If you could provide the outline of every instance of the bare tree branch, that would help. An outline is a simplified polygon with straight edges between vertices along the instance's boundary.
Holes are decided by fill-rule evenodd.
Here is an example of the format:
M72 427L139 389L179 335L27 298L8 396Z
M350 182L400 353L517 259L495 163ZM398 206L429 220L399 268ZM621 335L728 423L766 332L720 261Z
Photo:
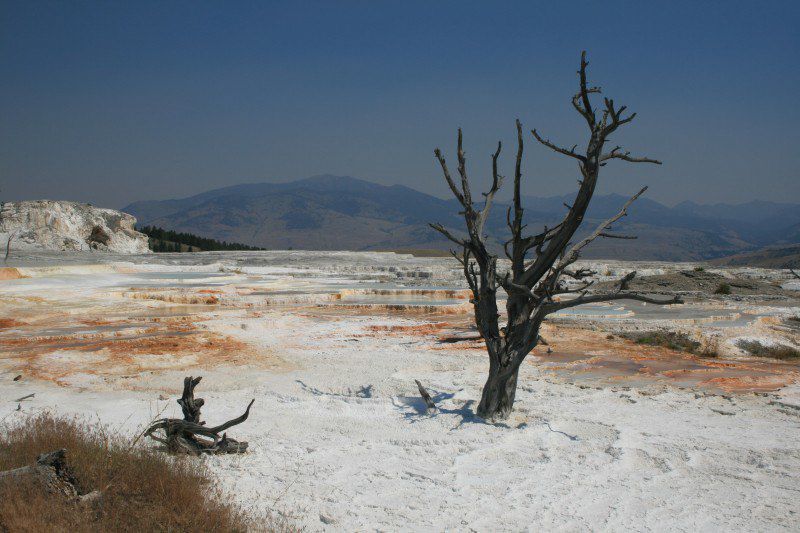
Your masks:
M598 226L594 232L573 247L570 251L566 253L559 265L561 270L568 265L576 261L582 248L583 248L602 235L609 226L621 218L627 215L627 208L646 191L646 186L628 200L617 214L603 222Z
M598 236L602 238L623 239L630 240L634 240L638 238L637 236L629 235L623 235L613 234L605 232L601 232Z
M466 240L459 239L453 235L445 228L441 224L437 223L432 223L428 225L433 229L439 232L447 238L456 244L460 246L467 246Z
M588 61L586 61L586 52L582 50L581 57L581 62L579 71L580 89L579 93L582 101L583 112L581 113L587 121L590 128L594 130L596 118L588 95L594 92L600 92L598 88L588 89L587 84L586 68L588 65Z
M630 155L630 152L620 152L621 147L615 147L612 151L601 156L600 161L604 162L611 159L620 159L628 162L639 163L649 163L661 165L661 161L645 157L634 157Z
M499 175L497 161L502 148L502 143L498 142L497 150L492 156L492 185L488 193L485 193L485 200L484 207L479 214L478 233L482 237L485 223L488 218L495 195L502 185L503 177Z
M465 154L463 150L463 137L461 127L458 131L457 147L458 169L461 179L461 188L464 202L464 206L467 211L472 211L472 200L469 183L466 171L466 161Z
M586 160L586 157L579 154L575 152L577 145L573 146L570 150L560 147L554 144L548 139L543 139L538 133L536 129L531 130L531 132L536 139L542 144L547 147L557 152L577 159L582 162Z
M587 304L619 300L632 300L659 305L664 305L681 304L685 302L677 295L669 299L661 300L648 297L637 293L629 292L617 292L613 293L601 294L582 296L562 302L557 302L545 305L547 315L564 309Z
M439 162L443 172L446 181L457 200L464 206L465 205L465 201L463 196L456 186L451 176L445 160L441 153L440 149L436 148L434 151L435 156Z

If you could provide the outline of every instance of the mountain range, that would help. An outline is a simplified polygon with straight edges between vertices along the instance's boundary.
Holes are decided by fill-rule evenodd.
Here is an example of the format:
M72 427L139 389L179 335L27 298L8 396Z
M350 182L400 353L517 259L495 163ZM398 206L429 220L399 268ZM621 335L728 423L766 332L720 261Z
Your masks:
M447 250L452 244L429 227L428 222L439 222L457 233L464 225L456 201L443 199L400 185L386 186L347 176L322 175L285 183L260 183L231 186L180 199L134 202L122 210L137 217L139 225L148 225L271 249L366 250ZM583 254L588 258L659 260L705 260L749 252L764 247L800 242L800 204L756 201L736 205L724 204L703 205L685 201L671 208L644 197L633 204L627 217L614 226L615 232L638 235L638 240L599 239ZM532 231L560 222L572 195L546 197L524 197L525 221ZM583 234L589 232L600 222L617 213L627 198L620 195L596 195L584 220ZM486 226L492 246L499 250L508 232L505 221L507 205L498 201Z

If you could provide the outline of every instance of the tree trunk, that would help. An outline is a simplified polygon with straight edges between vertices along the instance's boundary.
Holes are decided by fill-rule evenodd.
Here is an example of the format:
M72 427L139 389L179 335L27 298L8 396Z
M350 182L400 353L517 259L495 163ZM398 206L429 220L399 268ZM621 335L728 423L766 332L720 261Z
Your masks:
M477 415L485 419L506 419L512 410L516 391L519 366L513 364L509 367L501 367L497 365L491 365L488 378L483 388L481 400L477 410Z

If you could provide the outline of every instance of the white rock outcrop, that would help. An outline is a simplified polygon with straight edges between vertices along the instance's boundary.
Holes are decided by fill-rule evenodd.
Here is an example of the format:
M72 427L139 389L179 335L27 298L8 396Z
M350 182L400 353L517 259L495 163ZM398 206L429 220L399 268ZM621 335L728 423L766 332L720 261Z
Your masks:
M81 251L96 250L127 254L149 253L147 236L136 231L134 227L136 220L133 216L116 210L95 207L88 204L64 201L38 200L18 202L0 202L0 244L4 250L11 235L11 249L38 249L64 251Z

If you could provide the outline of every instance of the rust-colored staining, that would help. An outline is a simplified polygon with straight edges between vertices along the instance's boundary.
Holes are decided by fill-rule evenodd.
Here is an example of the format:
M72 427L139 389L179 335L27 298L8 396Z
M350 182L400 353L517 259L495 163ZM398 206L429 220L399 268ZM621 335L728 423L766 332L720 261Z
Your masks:
M573 380L611 385L645 386L655 384L670 384L674 386L737 393L772 391L800 380L800 367L783 363L764 361L715 360L662 347L641 345L616 337L609 338L607 332L550 324L542 328L542 335L549 345L539 344L525 361L542 371ZM439 334L438 341L431 344L430 349L456 353L468 350L480 353L485 350L482 342L474 337L474 332L466 334L467 329L462 323L459 331L451 336ZM418 329L405 332L398 330L394 334L414 334L425 329L417 325Z
M14 328L26 325L27 324L14 319L8 318L0 318L0 330L5 329Z
M18 269L10 267L0 267L0 281L5 280L13 280L25 278L19 271Z
M110 320L98 319L84 319L79 321L81 324L92 327L100 327L109 326L118 323Z
M763 375L759 376L745 375L743 376L721 377L716 377L705 380L700 384L718 388L728 393L747 392L770 392L778 390L794 381L790 376L782 375ZM797 380L797 375L793 377Z
M285 362L270 352L256 349L236 338L200 328L188 317L140 319L137 323L127 320L114 322L97 318L80 319L81 324L112 327L119 326L117 330L100 333L66 335L5 337L0 339L0 358L14 370L31 377L66 384L71 376L86 375L112 379L135 376L142 373L169 370L181 370L198 367L209 368L224 365L246 365L277 370L287 368Z

